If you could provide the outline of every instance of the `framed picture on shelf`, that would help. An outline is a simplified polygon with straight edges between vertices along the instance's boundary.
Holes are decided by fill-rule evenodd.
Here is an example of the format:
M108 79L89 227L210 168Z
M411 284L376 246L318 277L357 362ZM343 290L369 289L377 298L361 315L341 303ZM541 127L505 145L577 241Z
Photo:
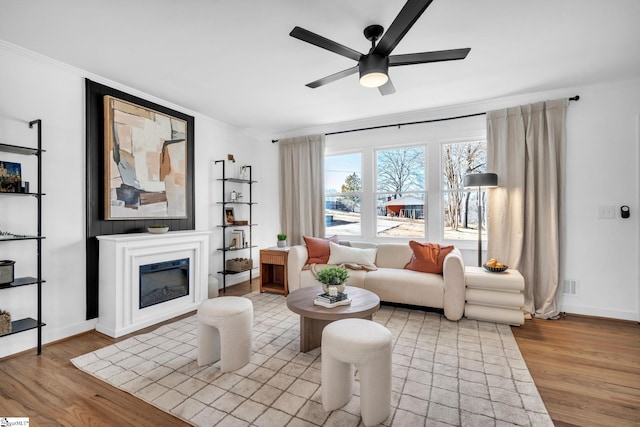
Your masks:
M11 193L17 193L21 192L22 181L21 172L21 164L12 162L0 161L0 192Z
M234 231L231 233L230 248L235 249L239 249L243 247L243 240L242 233L237 231Z
M234 212L234 208L232 207L225 207L224 209L225 221L225 225L233 225L233 223L235 219Z

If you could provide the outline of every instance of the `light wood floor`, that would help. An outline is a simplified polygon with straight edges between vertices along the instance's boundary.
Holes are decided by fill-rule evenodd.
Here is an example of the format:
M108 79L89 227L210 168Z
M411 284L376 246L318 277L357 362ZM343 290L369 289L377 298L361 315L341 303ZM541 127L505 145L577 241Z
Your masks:
M637 323L567 315L565 319L555 321L533 320L518 328L512 328L522 353L548 410L556 426L640 426L640 327ZM78 370L68 361L72 358L90 352L126 338L116 339L92 331L44 346L42 356L36 356L34 350L0 360L0 416L29 416L31 426L154 426L183 426L187 424L144 402L112 387ZM242 295L258 289L258 279L252 282L229 287L225 295Z

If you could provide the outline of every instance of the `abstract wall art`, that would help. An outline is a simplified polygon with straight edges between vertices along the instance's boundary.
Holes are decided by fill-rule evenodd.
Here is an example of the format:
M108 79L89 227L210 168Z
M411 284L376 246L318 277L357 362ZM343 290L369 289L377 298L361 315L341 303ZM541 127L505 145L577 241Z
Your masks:
M104 96L104 175L104 203L105 220L124 220L154 218L187 218L187 150L191 149L187 134L187 121L110 96Z

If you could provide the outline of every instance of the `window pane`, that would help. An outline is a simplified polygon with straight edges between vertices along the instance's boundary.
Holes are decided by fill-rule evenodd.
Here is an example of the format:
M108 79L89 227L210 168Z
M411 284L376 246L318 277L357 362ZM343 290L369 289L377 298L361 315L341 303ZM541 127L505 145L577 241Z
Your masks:
M325 185L326 235L332 235L336 234L343 235L361 235L360 222L360 205L362 188L361 175L361 153L325 157Z
M478 237L478 208L477 191L458 191L456 192L446 192L443 194L444 222L444 239L449 240L462 240L477 241ZM486 193L482 192L483 216L482 239L486 241Z
M389 150L381 150L377 152L377 192L388 192L400 195L408 191L425 190L425 149L423 145L420 147L412 147Z
M425 236L425 193L411 193L402 195L389 193L381 193L376 196L377 213L376 222L377 236L386 237L400 237L421 238Z
M377 190L376 199L376 235L383 237L396 237L421 238L425 236L425 146L418 147L407 147L388 150L379 150L376 154L376 186Z
M444 235L445 240L461 240L478 241L478 208L477 191L462 191L464 176L468 173L481 173L486 172L486 141L473 141L475 142L452 143L442 144L443 207ZM483 225L482 238L486 240L486 218L483 217ZM483 193L483 207L487 197Z
M442 145L442 162L443 190L457 190L462 188L464 176L469 172L476 172L481 173L486 172L486 141L476 141L478 142L458 143L450 143Z

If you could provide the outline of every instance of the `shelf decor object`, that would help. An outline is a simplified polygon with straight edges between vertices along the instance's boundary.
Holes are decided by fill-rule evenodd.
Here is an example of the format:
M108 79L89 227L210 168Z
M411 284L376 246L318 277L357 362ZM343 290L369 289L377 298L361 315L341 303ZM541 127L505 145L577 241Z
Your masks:
M22 192L21 164L12 162L0 161L0 192L13 193L17 193Z
M222 270L217 272L222 276L223 292L226 292L226 286L227 276L247 271L249 272L249 281L252 280L253 259L252 254L255 247L252 242L252 233L254 225L252 213L254 204L252 197L252 186L257 182L252 180L252 169L251 165L244 165L241 169L246 172L239 178L235 170L232 171L232 176L228 176L225 165L229 160L235 165L236 161L231 153L226 160L218 160L213 163L222 165L222 177L217 180L221 183L222 200L216 203L221 206L222 215L219 227L222 231L222 244L218 251L222 252ZM243 251L246 257L230 256L231 252ZM248 210L248 220L238 220L236 216L246 217ZM248 199L244 190L238 191L243 187L248 189ZM240 259L244 260L240 263L236 261ZM233 191L228 191L228 185Z
M498 176L494 173L475 173L465 175L464 180L464 189L470 189L477 188L478 194L477 198L478 202L478 267L482 267L482 231L483 215L482 192L483 187L488 188L497 187L498 183Z
M0 260L0 285L12 283L14 280L14 269L15 261L9 260Z
M152 234L163 234L168 232L169 230L169 226L165 225L151 225L147 227L148 232Z
M0 336L8 334L10 334L12 330L11 316L10 313L3 310L0 310Z

